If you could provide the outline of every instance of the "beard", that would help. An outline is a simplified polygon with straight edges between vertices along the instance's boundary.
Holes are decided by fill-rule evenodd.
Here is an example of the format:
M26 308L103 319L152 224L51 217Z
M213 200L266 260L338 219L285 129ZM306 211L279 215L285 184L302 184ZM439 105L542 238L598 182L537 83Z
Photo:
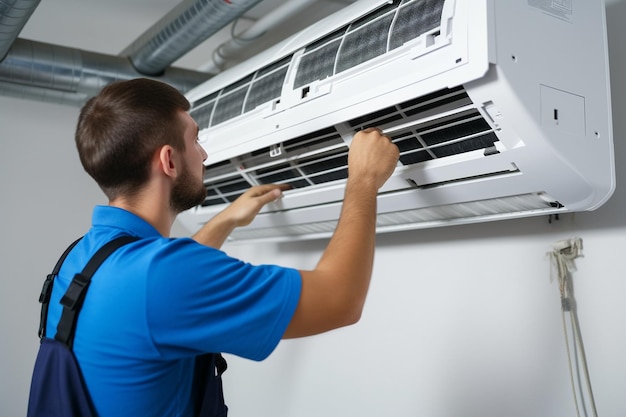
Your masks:
M204 202L207 192L203 184L202 180L192 175L187 165L185 165L181 174L176 180L172 189L172 192L170 200L170 206L175 213L179 213L196 206Z

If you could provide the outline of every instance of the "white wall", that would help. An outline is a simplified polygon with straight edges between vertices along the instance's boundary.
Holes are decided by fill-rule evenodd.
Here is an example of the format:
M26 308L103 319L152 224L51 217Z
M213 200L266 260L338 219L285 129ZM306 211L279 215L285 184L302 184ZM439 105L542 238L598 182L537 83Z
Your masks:
M614 123L618 187L611 201L595 212L566 215L549 225L547 217L380 235L372 288L360 324L308 339L285 341L267 361L256 363L230 357L225 382L232 417L387 416L463 417L508 416L575 416L561 325L559 297L556 283L549 281L549 263L545 255L554 241L579 235L584 240L584 257L577 260L578 271L574 275L581 324L599 416L626 416L626 360L626 315L622 304L626 290L622 250L626 249L626 167L622 164L626 159L626 83L621 79L626 70L625 2L615 0L607 5L613 86ZM0 416L24 416L32 367L37 348L38 296L42 282L65 246L89 227L92 205L106 202L95 184L83 173L74 149L73 132L78 109L0 97L1 248L0 255ZM302 268L313 268L326 243L322 241L269 245L232 245L225 248L229 253L254 263L277 263Z
M96 184L83 171L75 151L73 133L78 112L75 108L0 97L0 181L2 194L0 198L0 264L2 269L0 282L0 415L9 417L25 415L30 376L38 345L37 332L39 309L38 297L43 281L66 246L74 239L82 235L89 226L92 206L107 202Z

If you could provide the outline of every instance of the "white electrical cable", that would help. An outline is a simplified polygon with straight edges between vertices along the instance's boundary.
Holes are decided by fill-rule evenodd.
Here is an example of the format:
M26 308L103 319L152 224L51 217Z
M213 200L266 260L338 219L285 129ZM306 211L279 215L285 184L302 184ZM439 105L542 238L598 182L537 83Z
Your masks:
M561 297L561 312L567 352L571 384L578 417L581 417L581 408L585 417L588 417L585 393L581 379L581 369L584 376L589 402L594 417L597 417L597 413L584 348L583 342L577 315L573 289L572 274L576 269L574 260L582 255L582 239L577 237L571 239L558 241L553 244L553 250L547 253L550 257L552 267L551 272L551 281L557 275ZM571 329L572 339L570 343L567 315L569 315L569 325Z

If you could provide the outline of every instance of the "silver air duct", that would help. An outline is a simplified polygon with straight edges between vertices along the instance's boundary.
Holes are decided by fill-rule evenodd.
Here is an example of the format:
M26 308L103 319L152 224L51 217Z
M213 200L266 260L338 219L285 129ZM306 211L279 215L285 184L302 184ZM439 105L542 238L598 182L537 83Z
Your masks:
M0 0L0 62L4 58L13 43L36 8L39 4L41 0Z
M184 92L211 77L205 73L168 67L175 61L262 0L185 0L134 42L118 56L111 56L16 38L40 0L0 0L0 58L0 94L16 97L80 106L88 98L98 93L101 88L113 81L148 76L159 79Z
M123 51L120 55L130 56L132 63L139 72L151 75L157 75L182 56L251 8L262 0L185 0L177 6Z
M0 94L65 104L80 105L88 98L96 94L106 85L114 81L141 77L126 57L111 56L21 39L16 39L0 66ZM184 92L209 78L208 74L184 69L168 68L159 79Z

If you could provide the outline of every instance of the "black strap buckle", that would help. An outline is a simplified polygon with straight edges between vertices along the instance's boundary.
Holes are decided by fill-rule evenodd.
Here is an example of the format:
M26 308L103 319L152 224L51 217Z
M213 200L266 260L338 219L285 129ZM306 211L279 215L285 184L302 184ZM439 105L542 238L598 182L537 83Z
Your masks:
M60 301L63 306L73 310L82 302L85 296L88 285L89 287L90 279L79 273L75 275L70 284L66 292Z
M55 276L52 274L48 274L43 284L41 293L39 299L39 303L49 303L50 298L52 290L52 283L54 279Z

